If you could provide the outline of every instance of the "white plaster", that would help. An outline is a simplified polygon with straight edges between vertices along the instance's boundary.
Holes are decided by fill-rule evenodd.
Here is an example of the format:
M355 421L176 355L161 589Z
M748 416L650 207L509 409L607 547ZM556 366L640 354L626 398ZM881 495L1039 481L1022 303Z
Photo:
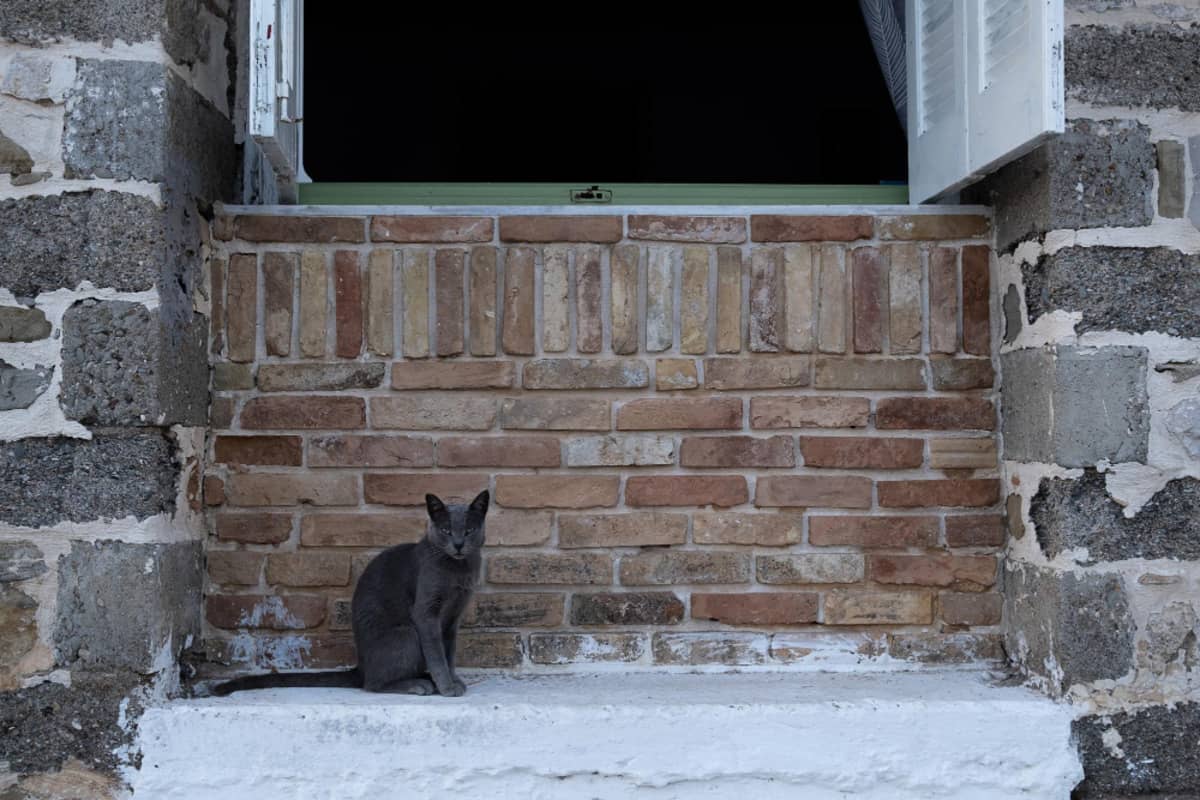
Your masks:
M143 181L103 179L67 179L55 176L61 173L52 173L51 177L33 184L21 186L0 183L0 200L36 196L45 196L77 192L94 191L98 190L120 192L148 198L159 207L163 205L161 184Z
M64 107L60 105L46 105L22 100L0 94L0 129L8 137L25 149L33 161L32 172L49 172L60 177L65 169L62 157L62 135L64 120Z
M1114 27L1120 27L1128 25L1167 24L1176 24L1181 28L1186 28L1189 22L1200 20L1200 9L1188 0L1173 0L1169 3L1144 3L1137 6L1099 11L1071 8L1065 9L1065 22L1068 26L1085 25L1096 25Z
M138 797L238 800L263 797L368 798L401 795L414 799L444 796L562 798L697 797L824 798L1066 797L1082 774L1070 736L1071 711L1023 688L994 686L980 673L929 672L900 675L683 675L635 674L524 679L470 676L471 689L461 698L374 695L355 690L277 690L241 693L228 698L179 701L148 709L137 724L142 770L127 768L126 777Z

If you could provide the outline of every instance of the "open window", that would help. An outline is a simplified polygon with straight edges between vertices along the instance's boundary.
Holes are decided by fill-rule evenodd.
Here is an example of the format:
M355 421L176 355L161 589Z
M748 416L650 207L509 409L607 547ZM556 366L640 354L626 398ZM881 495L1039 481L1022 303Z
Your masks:
M895 13L907 34L906 55L907 137L856 2L814 4L787 21L653 29L579 24L570 29L498 28L445 21L439 26L419 26L400 9L372 6L368 15L348 6L292 0L252 0L251 132L286 185L282 196L308 203L549 204L581 202L723 204L921 202L946 196L1063 129L1061 64L1062 0L909 0Z

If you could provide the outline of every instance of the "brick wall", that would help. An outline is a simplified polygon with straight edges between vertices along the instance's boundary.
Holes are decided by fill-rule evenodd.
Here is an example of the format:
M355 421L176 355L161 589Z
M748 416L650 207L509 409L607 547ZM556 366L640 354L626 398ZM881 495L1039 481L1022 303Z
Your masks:
M997 554L1004 542L995 447L987 218L964 213L914 216L522 217L401 217L230 216L217 220L211 348L215 371L206 501L210 509L206 614L209 657L242 668L353 663L347 612L355 578L371 555L387 545L417 540L425 531L423 493L464 500L487 487L493 494L483 581L459 645L463 664L506 667L602 662L669 665L799 663L839 646L855 657L967 658L994 655L1002 602L996 591Z

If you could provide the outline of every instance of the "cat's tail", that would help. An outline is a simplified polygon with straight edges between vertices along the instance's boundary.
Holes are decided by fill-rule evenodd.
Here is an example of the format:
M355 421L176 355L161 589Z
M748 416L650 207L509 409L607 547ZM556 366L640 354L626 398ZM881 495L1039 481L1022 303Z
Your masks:
M239 677L214 686L211 691L213 695L224 696L237 691L272 688L301 687L344 687L361 688L364 683L357 668L347 670L341 670L303 673L274 673Z

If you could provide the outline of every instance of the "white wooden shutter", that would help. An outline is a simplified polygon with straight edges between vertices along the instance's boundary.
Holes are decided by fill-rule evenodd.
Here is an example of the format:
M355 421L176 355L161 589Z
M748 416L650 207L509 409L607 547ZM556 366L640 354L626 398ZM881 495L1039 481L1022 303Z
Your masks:
M1062 73L1062 0L907 0L909 119L909 181L911 202L922 202L960 188L1035 147L1048 136L1064 129L1064 107Z
M250 135L262 148L280 178L289 183L304 179L302 167L300 86L302 71L302 0L250 0L250 33L251 37L248 122Z

